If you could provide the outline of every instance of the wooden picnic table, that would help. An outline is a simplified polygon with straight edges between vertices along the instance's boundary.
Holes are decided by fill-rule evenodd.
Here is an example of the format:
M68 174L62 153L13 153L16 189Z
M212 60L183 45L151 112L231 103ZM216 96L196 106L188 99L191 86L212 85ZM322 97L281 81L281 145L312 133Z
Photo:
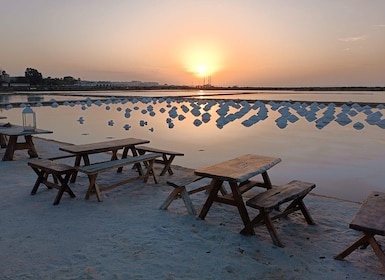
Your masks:
M334 258L338 260L342 260L344 259L359 247L366 247L370 245L384 268L385 268L385 253L375 238L375 235L385 236L385 213L384 209L385 201L385 193L373 191L368 196L363 203L349 225L350 228L361 232L364 234L348 247L336 256Z
M199 176L211 178L211 189L208 197L199 215L199 219L204 219L214 201L231 205L237 207L240 215L245 226L251 222L241 194L255 186L264 187L268 189L272 189L272 185L268 175L267 170L279 163L282 160L279 158L247 154L236 158L208 166L197 169L194 173ZM231 189L231 193L219 196L218 193L224 182L228 182ZM262 175L263 182L250 181L251 178L258 175Z
M22 150L27 149L30 157L33 158L39 157L37 151L33 141L33 135L42 134L46 134L53 133L53 131L46 130L42 129L29 130L25 131L23 126L6 123L0 123L0 142L1 148L6 148L5 152L2 159L4 161L9 161L13 160L14 152L17 150ZM18 142L18 137L24 137L25 142Z
M149 140L140 139L134 138L125 138L123 139L112 140L106 141L87 144L75 145L68 145L59 147L59 150L67 152L75 155L75 162L74 167L76 168L80 166L82 158L84 165L90 165L89 155L99 153L108 152L112 152L111 160L115 160L119 158L117 152L123 148L122 158L127 158L129 150L133 156L139 156L135 146L137 145L146 144L150 142ZM77 171L71 179L71 183L74 183L76 181ZM137 169L141 174L141 167L137 163ZM123 169L119 167L118 171L120 172Z

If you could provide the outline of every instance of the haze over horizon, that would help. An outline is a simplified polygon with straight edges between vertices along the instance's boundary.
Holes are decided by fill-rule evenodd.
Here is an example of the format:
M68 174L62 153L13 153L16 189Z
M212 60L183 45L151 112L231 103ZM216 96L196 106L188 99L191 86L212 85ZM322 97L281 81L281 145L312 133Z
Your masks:
M189 85L193 86L202 84L210 79L214 86L274 86L279 87L302 86L385 86L385 1L379 0L297 1L275 0L268 1L250 0L235 1L229 0L157 0L126 1L110 0L78 1L20 0L6 1L0 0L0 67L12 76L22 76L27 67L35 68L46 77L58 77L71 76L85 80L133 81L155 81L161 84Z

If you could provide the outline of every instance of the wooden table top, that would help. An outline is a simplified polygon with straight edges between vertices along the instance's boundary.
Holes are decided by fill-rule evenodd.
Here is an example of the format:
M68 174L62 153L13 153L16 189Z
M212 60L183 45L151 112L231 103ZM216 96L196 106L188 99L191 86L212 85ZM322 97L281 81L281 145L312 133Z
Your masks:
M282 162L280 158L271 157L248 154L236 158L212 165L203 167L194 171L196 175L210 178L214 178L226 181L234 180L238 182L243 182L249 179L254 176L261 174L280 162Z
M59 147L59 151L60 150L75 154L81 154L96 153L113 150L122 149L126 147L144 144L151 142L148 140L133 138L125 138L123 139L112 140L106 141L87 144L75 145L68 145Z
M373 234L385 235L385 213L384 209L385 201L385 193L379 192L371 192L364 202L361 206L359 210L355 215L353 219L350 224L350 228L361 231L375 233Z
M23 126L11 124L11 126L3 126L7 124L5 123L0 123L0 134L6 135L9 136L25 136L37 134L46 134L53 133L53 131L41 129L39 129L24 131L24 130Z

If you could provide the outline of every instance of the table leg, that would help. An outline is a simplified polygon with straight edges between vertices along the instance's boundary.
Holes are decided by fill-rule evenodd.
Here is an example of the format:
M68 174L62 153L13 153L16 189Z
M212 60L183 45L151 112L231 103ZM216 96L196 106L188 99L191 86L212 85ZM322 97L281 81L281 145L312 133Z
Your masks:
M12 136L14 135L10 136L9 137L8 144L6 148L6 150L3 156L2 160L5 161L12 161L17 141L18 136Z
M235 204L237 207L240 215L245 226L249 224L250 223L250 219L240 191L238 184L234 181L230 181L229 183L232 191L233 197Z
M0 135L0 147L2 148L6 148L7 144L7 140L5 135L1 134Z
M264 184L267 189L271 189L272 188L272 184L268 174L266 170L265 172L262 173L263 181L264 179Z
M31 135L28 135L24 136L26 144L27 144L28 148L28 153L31 159L32 158L37 158L38 156L38 154Z
M223 181L218 179L213 179L211 183L212 187L208 197L198 217L203 220L207 214L209 210L215 199L218 195L217 195L220 188L222 187Z

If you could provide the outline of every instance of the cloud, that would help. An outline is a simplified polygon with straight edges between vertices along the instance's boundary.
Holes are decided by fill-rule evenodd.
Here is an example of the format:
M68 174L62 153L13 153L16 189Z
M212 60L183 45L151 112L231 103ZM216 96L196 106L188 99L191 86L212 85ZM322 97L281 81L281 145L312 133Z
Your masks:
M376 28L385 28L385 24L378 24L373 26Z
M359 36L355 37L351 37L341 38L339 40L343 42L351 42L364 41L365 39L365 37L363 36Z

